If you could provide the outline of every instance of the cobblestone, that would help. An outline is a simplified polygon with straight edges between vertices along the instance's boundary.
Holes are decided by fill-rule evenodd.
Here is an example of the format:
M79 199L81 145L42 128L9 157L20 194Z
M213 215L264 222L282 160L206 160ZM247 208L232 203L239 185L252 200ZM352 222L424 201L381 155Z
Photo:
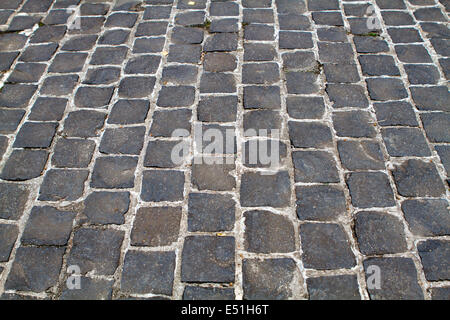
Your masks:
M448 266L450 149L449 58L448 1L436 0L194 0L0 0L0 237L0 299L124 299L128 300L285 299L449 299ZM65 285L72 265L81 268L81 290L71 290ZM373 271L380 270L380 288L374 288ZM179 162L171 155L176 148L184 158Z

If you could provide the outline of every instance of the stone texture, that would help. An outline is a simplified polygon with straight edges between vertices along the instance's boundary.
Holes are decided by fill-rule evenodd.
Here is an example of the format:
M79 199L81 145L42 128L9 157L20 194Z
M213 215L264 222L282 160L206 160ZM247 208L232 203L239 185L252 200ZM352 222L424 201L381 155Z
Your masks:
M418 236L442 236L450 234L450 218L448 206L448 202L446 200L438 199L422 199L418 200L407 200L403 202L401 207L405 218L412 233Z
M241 185L240 196L241 206L248 207L261 207L265 206L276 207L285 207L289 205L290 199L290 184L288 172L284 171L280 171L272 175L264 175L259 173L251 172L244 173L241 178Z
M148 202L173 201L181 201L183 198L185 177L183 171L170 171L148 170L149 171L144 171L142 184L141 199Z
M328 276L313 278L309 278L306 280L308 289L309 297L310 300L361 300L358 287L357 277L353 275L340 275L338 276Z
M29 150L25 149L23 150L14 150L6 162L0 175L0 179L1 178L5 180L16 181L20 181L29 180L38 177L42 174L43 170L48 158L48 152L44 150Z
M21 216L25 208L26 203L28 199L30 191L26 185L16 184L0 183L0 218L5 219L14 220L18 220Z
M116 188L130 188L134 187L135 171L138 161L137 157L119 156L121 157L101 157L96 160L92 174L91 187L111 189Z
M235 201L228 195L201 193L190 193L188 203L188 230L192 232L209 232L230 231L234 228L235 218Z
M13 225L5 224L0 224L0 237L1 241L0 246L0 261L3 262L7 262L9 259L12 250L16 241L18 234L18 230L17 226Z
M125 215L128 211L130 204L130 194L127 192L107 192L102 191L98 192L94 192L87 196L84 202L84 208L83 213L92 224L123 224L125 221Z
M450 242L447 240L427 240L427 241L418 242L417 249L421 259L422 263L424 269L425 277L428 281L436 281L449 280L450 278L449 258L450 252Z
M82 195L84 190L85 182L87 180L89 172L86 170L77 170L55 169L50 169L47 173L41 186L40 191L39 200L50 201L71 201L79 199Z
M393 192L386 174L379 172L353 172L346 177L346 182L349 188L352 200L352 204L356 207L362 208L379 207L390 207L395 205Z

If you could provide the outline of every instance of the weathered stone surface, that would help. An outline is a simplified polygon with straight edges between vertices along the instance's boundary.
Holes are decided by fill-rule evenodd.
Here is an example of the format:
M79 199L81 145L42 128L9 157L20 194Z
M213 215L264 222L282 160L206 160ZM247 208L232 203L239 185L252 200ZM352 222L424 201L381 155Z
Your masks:
M332 141L331 130L326 124L318 123L299 122L289 121L288 125L289 127L289 133L292 145L299 148L324 148L332 146Z
M186 152L184 150L189 150L189 144L185 141L178 140L176 141L154 140L148 142L146 153L144 160L144 167L170 168L174 168L184 164L186 162L187 156ZM184 151L181 151L175 155L171 153L179 149L178 148L182 149Z
M368 100L364 92L363 87L358 85L344 84L330 84L326 86L326 90L332 102L334 107L356 107L363 108L368 106Z
M128 211L130 204L130 194L127 192L107 192L102 191L98 192L94 192L89 195L84 202L84 208L83 213L89 220L92 224L122 224L126 221L124 216Z
M412 128L386 128L381 131L388 152L391 156L395 156L399 157L404 156L419 156L417 157L430 156L431 154L429 148L424 135L420 129Z
M220 96L218 97L205 97L200 99L197 109L197 116L199 121L208 122L231 122L236 120L238 99L237 96Z
M78 265L80 268L81 274L92 272L97 275L113 275L119 264L120 251L124 237L124 233L121 231L109 229L102 230L98 229L80 228L75 232L73 240L73 245L67 260L68 265Z
M306 280L308 289L309 297L310 300L360 300L361 298L358 287L358 283L356 275L340 275L338 276L326 276L314 278L309 278Z
M38 121L57 121L61 120L64 114L68 100L63 98L39 97L35 102L32 108L31 112L28 117L29 120Z
M219 72L232 71L236 69L237 65L236 57L232 54L220 52L211 52L206 54L203 63L205 71L214 72Z
M350 190L350 194L352 199L352 204L356 207L364 208L377 207L389 207L395 205L393 192L389 183L388 177L384 173L378 172L353 172L346 177L346 182Z
M5 180L16 181L20 181L29 180L38 177L42 174L43 170L48 158L48 152L44 150L29 150L25 149L23 150L14 150L6 162L0 175L0 179L1 178Z
M450 107L448 104L448 102L450 95L448 88L444 86L435 86L431 87L412 87L410 88L413 99L416 105L419 110L431 110L450 111Z
M153 117L153 121L150 130L150 135L154 137L171 137L173 133L176 129L181 129L185 130L190 133L191 129L191 125L190 121L192 116L192 111L188 109L178 109L174 110L158 110L154 112Z
M184 172L171 170L166 171L154 170L147 170L149 171L144 171L142 184L141 199L148 202L173 201L179 201L183 200L185 177Z
M275 86L244 86L244 109L280 109L281 107L280 88Z
M41 186L40 191L39 200L50 201L71 201L79 199L82 195L84 190L85 182L87 179L89 174L88 170L78 170L56 169L50 169L47 173Z
M438 173L436 168L432 162L425 162L416 159L412 159L404 162L402 165L396 166L392 172L399 194L408 197L438 197L445 193L445 188Z
M418 243L417 248L419 254L421 259L422 263L424 269L425 277L428 281L435 281L450 280L449 256L450 258L450 241L446 240L427 240Z
M428 138L431 142L444 143L450 143L450 114L441 112L437 113L422 114L421 117L425 132Z
M147 76L139 76L133 77L123 77L120 83L119 88L119 96L122 98L146 98L152 94L154 86L156 81L155 77Z
M268 299L275 300L298 299L304 294L298 284L303 281L301 274L294 260L287 258L273 258L264 260L254 259L247 259L243 260L243 287L245 300L264 300Z
M113 124L133 124L144 123L148 113L149 109L149 102L144 100L126 100L122 99L114 104L108 117L108 123Z
M16 148L49 148L52 141L56 131L58 123L44 122L40 123L34 122L27 122L23 124L16 137L16 139L13 145Z
M339 182L339 175L337 170L335 161L330 153L321 151L294 151L292 154L294 168L295 182L314 183L335 183Z
M242 175L240 195L241 206L248 207L261 207L265 206L276 207L285 207L289 205L291 197L290 190L290 182L288 172L284 171L281 171L271 175L265 175L255 172L247 172Z
M12 84L5 84L2 88L0 95L0 106L8 108L23 108L27 107L28 103L33 95L37 89L36 85Z
M80 277L80 283L81 288L77 290L71 290L66 287L59 298L61 300L110 300L112 297L112 292L114 281L112 280L96 279L85 277Z
M21 216L25 208L26 203L28 199L30 191L26 185L4 183L0 183L0 218L4 219L13 220L18 220Z
M161 107L178 107L189 106L194 103L195 95L195 88L191 86L164 86L161 90L158 97L157 105Z
M70 112L64 123L64 128L63 133L70 137L79 137L83 138L92 137L98 136L98 135L104 124L106 114L101 112L86 110L79 111Z
M383 155L380 147L378 143L370 141L353 141L339 140L337 145L341 162L346 169L354 171L359 170L381 170L385 168Z
M120 286L123 291L127 292L143 294L149 293L171 295L174 280L175 258L175 252L143 252L131 250L126 253Z
M90 140L80 139L59 139L55 146L54 152L52 158L52 164L57 167L62 168L86 168L91 161L95 148L95 142Z
M402 203L402 211L410 229L413 234L419 236L442 236L450 234L450 218L448 206L448 202L446 200L436 199L422 199L418 200L407 200Z
M69 239L70 234L72 230L73 221L76 215L74 212L66 211L60 211L53 207L47 206L41 207L33 207L21 238L21 243L35 245L57 245L59 246L66 245Z
M9 109L0 109L1 122L0 123L0 132L6 134L10 133L14 133L18 127L22 119L25 114L25 110Z
M179 236L180 224L182 213L181 207L145 207L138 210L131 233L131 244L135 246L148 246L153 247L168 246L177 241Z
M229 283L235 281L235 267L234 263L235 259L235 239L232 237L200 236L186 236L182 253L181 280L184 282L224 282Z
M378 267L382 276L381 278L380 289L373 288L368 290L369 292L370 299L375 300L390 300L394 299L401 300L419 300L424 299L422 290L418 283L417 271L414 264L413 260L409 258L395 257L391 257L387 258L372 258L366 259L363 263L367 280L371 275L373 279L373 266Z
M234 290L231 288L218 288L214 287L210 288L189 286L186 286L183 295L183 300L234 300L235 298Z
M95 188L105 188L109 189L118 188L130 188L134 187L135 171L138 161L137 157L119 156L117 157L101 157L96 160L92 175L92 179L90 185Z
M192 193L189 195L188 210L188 230L192 232L200 231L203 232L209 232L230 231L234 228L235 218L235 201L228 195L200 193Z
M145 127L127 127L125 128L106 129L103 135L102 140L100 144L99 151L106 154L126 154L139 155L144 143Z
M295 251L295 240L294 227L291 221L285 216L274 214L268 211L256 211L248 211L244 213L245 224L244 247L246 251L258 253L278 253L291 252Z
M17 238L18 234L19 231L17 226L8 224L0 224L0 262L7 262L9 259L12 250Z
M199 190L208 190L223 191L235 189L236 183L235 178L230 174L235 168L234 161L227 163L227 158L219 158L211 160L209 158L203 159L202 163L198 163L194 158L194 163L192 167L192 184Z
M302 257L305 268L310 268L322 270L346 268L352 268L356 263L355 258L351 249L349 240L343 228L337 224L328 224L330 223L320 224L307 223L300 226L300 234L303 252Z
M346 201L343 189L341 187L322 185L317 185L313 186L300 186L296 187L296 193L297 199L296 203L297 207L297 215L300 220L312 220L325 221L335 219L346 213L347 208Z

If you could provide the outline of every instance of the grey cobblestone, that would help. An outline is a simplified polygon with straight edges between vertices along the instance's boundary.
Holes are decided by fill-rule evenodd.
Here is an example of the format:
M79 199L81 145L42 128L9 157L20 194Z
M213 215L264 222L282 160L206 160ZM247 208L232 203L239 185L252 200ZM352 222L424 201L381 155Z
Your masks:
M428 0L231 0L137 0L119 4L114 0L0 0L0 249L0 299L189 299L448 299L449 181L449 60L448 1ZM209 129L232 130L232 136L232 149L216 154L202 154L211 141L196 140ZM273 141L279 148L276 166L249 161L250 145ZM70 265L79 265L82 274L80 290L69 290L66 285ZM185 146L183 162L175 163L171 157L174 148ZM372 288L373 265L381 271L381 288ZM248 129L278 129L265 135ZM175 129L184 129L179 137L171 137ZM80 10L79 20L70 5ZM224 161L210 164L211 159Z

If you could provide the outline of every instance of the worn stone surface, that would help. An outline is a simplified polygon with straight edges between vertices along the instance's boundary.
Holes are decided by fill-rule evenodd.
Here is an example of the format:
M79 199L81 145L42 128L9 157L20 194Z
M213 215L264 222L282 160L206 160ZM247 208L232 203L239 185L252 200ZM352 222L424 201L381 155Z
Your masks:
M447 240L426 240L428 241L418 242L417 249L421 259L424 269L425 276L428 281L437 281L448 280L450 277L449 259L450 251L450 242Z
M348 275L342 275L340 276L329 276L313 278L308 278L307 283L309 298L311 300L359 300L361 299L358 288L358 284L356 276Z
M198 231L203 232L210 232L229 231L233 229L235 221L235 201L230 196L226 195L199 193L192 193L189 195L188 210L188 230L194 232Z
M92 193L85 199L83 214L94 224L122 224L126 221L124 216L128 211L130 204L130 194L127 192L105 192L101 191Z

